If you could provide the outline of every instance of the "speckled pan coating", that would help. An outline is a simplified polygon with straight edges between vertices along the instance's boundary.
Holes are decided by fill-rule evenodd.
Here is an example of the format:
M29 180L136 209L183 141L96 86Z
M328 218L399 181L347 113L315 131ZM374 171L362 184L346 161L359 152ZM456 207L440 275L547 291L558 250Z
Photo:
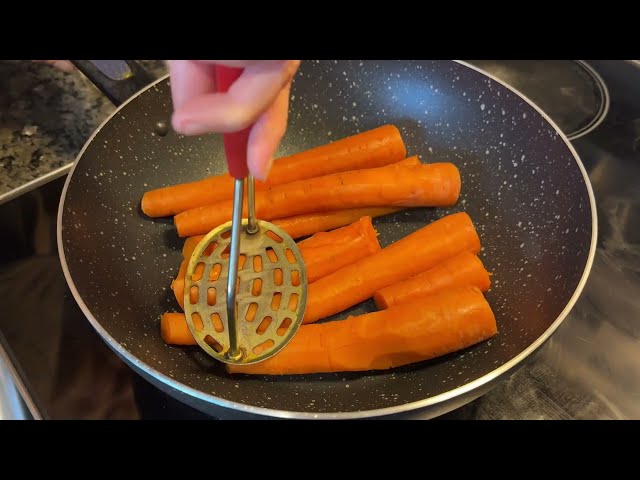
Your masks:
M466 210L474 221L483 244L482 259L492 274L493 285L487 297L496 314L499 332L493 339L443 358L385 372L328 374L290 377L232 377L197 348L178 348L165 346L159 335L159 315L178 309L169 286L181 262L181 244L169 219L149 220L138 208L143 191L222 172L226 167L220 137L184 138L171 131L165 136L156 135L156 123L170 121L171 103L167 79L162 80L119 109L88 143L67 182L59 219L62 261L72 289L92 324L120 355L144 375L202 409L216 405L287 416L361 412L380 414L422 405L441 394L461 392L461 387L507 368L507 364L558 325L564 309L571 304L590 267L595 239L591 191L574 151L543 115L510 89L464 64L445 61L305 61L294 82L289 129L278 154L286 155L387 123L399 126L410 155L420 155L423 162L452 161L462 170L462 194L458 205L449 209L421 209L375 220L383 247L436 219L453 212ZM374 310L371 301L336 316L341 318Z

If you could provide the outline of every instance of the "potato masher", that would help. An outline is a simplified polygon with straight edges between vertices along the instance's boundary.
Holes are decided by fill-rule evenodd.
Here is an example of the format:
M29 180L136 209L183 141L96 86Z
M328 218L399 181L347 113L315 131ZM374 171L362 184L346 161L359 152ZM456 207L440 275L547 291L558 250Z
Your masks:
M255 216L255 180L249 173L246 159L249 128L240 132L224 134L223 138L229 173L235 179L232 220L212 230L199 242L190 259L185 278L184 308L188 326L199 346L211 356L225 363L244 364L259 362L276 354L292 339L301 324L307 299L307 278L304 262L295 241L280 228L268 222L257 220ZM216 66L216 89L225 93L241 74L243 69ZM245 178L247 180L247 219L243 219L243 211Z

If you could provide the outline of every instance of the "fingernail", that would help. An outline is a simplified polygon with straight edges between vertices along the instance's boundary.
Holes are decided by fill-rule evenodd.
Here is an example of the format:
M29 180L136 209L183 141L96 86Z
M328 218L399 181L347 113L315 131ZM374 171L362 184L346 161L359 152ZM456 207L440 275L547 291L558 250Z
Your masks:
M261 165L259 165L257 170L255 174L254 175L258 180L263 181L263 182L267 180L269 174L273 163L273 157L270 157L267 162Z
M203 125L195 121L187 119L183 119L178 116L174 115L172 119L172 124L173 128L177 133L185 135L195 135L203 133L206 129Z

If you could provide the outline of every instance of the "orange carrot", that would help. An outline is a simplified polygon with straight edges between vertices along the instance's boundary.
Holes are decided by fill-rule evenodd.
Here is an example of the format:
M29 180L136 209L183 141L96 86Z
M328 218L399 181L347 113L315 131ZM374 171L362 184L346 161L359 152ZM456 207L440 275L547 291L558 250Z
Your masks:
M317 212L291 216L280 219L276 219L270 220L276 225L286 230L294 239L304 236L350 224L363 216L370 216L375 217L392 213L402 210L402 207L394 207L384 206L382 207L370 207L336 210L325 212ZM418 156L412 156L387 166L388 167L396 167L422 165ZM208 233L213 227L209 229L202 228L198 233L192 235L196 236ZM245 194L244 215L246 219L246 196Z
M288 183L304 179L343 171L377 167L387 165L405 158L407 150L399 130L395 125L385 125L301 152L278 160L274 165L266 182L272 185ZM305 174L304 170L312 170Z
M181 263L176 279L172 280L171 286L175 297L180 306L180 307L184 309L184 302L183 298L185 278L188 267L189 259L188 257L185 257Z
M319 232L298 244L305 264L309 284L345 266L381 250L377 235L372 223L371 217L364 217L350 225L328 232Z
M388 309L342 320L302 326L288 345L272 358L250 366L228 367L230 373L274 374L319 373L338 371L385 369L424 360L456 351L489 338L497 332L494 314L478 288L474 287L453 287ZM197 345L196 341L190 333L183 313L165 313L161 319L161 330L163 341L169 345ZM254 370L261 364L261 371Z
M375 218L396 213L403 210L403 208L379 207L371 207L369 208L363 208L340 210L331 212L300 215L271 221L273 224L279 227L289 234L293 239L297 239L315 234L321 232L325 232L349 225L357 221L363 217L368 217ZM187 237L183 246L183 257L190 257L195 247L202 239L206 235L196 235L191 237Z
M175 345L196 345L197 343L189 329L184 313L176 313L166 312L161 317L160 326L162 339L166 344Z
M348 225L363 217L368 216L374 218L398 212L404 208L382 207L366 207L364 208L358 208L299 215L281 219L273 220L272 223L281 228L290 235L294 240L302 237ZM418 156L412 156L395 163L392 165L401 166L418 165L421 163ZM188 238L184 245L184 248L194 248L205 235L196 235Z
M484 292L488 290L490 283L489 275L478 256L466 251L449 259L418 275L388 286L376 292L373 296L376 306L380 309L385 309L401 303L412 301L445 289L457 286L474 286Z
M381 250L371 217L364 217L352 224L329 232L320 232L298 244L307 272L308 282L312 282L341 268ZM195 248L202 237L190 237L185 243L183 250L184 259L177 277L172 283L174 295L181 308L184 308L184 282L189 259Z
M324 176L272 187L256 193L256 216L261 219L269 220L304 214L365 207L388 207L451 206L457 202L461 186L459 170L452 163L435 163L410 166L389 165L385 167L351 171ZM185 211L175 216L174 220L180 236L185 237L205 233L231 219L233 206L230 200Z
M338 321L302 326L290 342L279 353L264 361L249 365L227 365L227 372L234 373L269 375L281 375L380 370L384 370L431 359L467 348L497 334L497 325L493 311L480 290L474 287L457 287L411 302L394 306L388 309Z
M186 272L188 268L188 264L191 256L197 245L204 237L204 235L190 237L185 240L182 251L183 257L177 276L172 282L171 285L175 297L180 307L184 309L184 301L183 297Z
M383 166L405 158L406 148L398 129L392 125L386 125L348 137L286 157L281 158L275 161L268 179L264 184L257 182L257 189L265 188L269 185L276 185L344 171ZM143 196L141 206L144 213L151 217L159 217L173 215L186 210L233 198L233 178L226 173L222 175L209 177L198 181L180 184L148 191Z
M197 236L190 237L185 240L182 251L183 258L188 259L190 258L198 243L203 239L205 235L195 235Z
M308 285L308 298L303 323L311 323L342 311L369 298L378 290L418 274L459 253L467 251L476 255L480 249L480 239L468 214L461 212L444 217L420 229L376 253L340 269Z
M402 208L382 207L366 207L364 208L338 210L329 212L306 214L289 217L271 221L277 226L281 228L286 232L294 239L296 239L317 233L332 230L336 228L348 225L356 221L360 218L367 216L374 218L392 214L403 210Z

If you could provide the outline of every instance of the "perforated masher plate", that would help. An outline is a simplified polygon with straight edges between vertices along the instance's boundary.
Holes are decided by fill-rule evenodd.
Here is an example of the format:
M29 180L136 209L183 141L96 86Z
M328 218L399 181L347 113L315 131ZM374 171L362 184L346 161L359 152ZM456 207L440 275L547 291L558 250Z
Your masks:
M197 246L189 262L185 278L184 300L185 312L189 328L200 347L213 357L225 363L240 364L255 363L276 354L294 336L301 324L307 301L307 282L305 265L297 245L289 235L272 223L256 221L259 231L250 235L246 231L247 220L243 219L240 237L240 254L238 266L238 282L236 290L236 326L238 346L242 355L239 359L230 358L229 324L226 305L231 230L232 222L221 225L205 236Z

